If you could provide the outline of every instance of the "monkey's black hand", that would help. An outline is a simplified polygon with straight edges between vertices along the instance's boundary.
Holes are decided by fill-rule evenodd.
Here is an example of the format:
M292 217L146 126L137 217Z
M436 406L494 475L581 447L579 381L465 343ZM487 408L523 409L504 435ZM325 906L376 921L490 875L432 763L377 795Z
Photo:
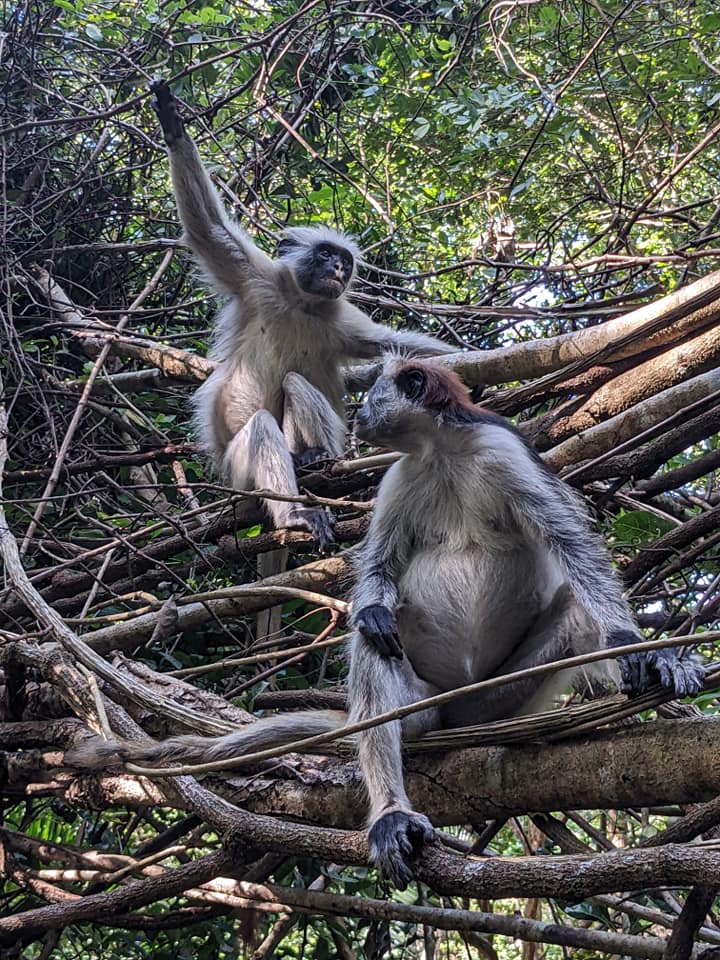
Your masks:
M646 652L628 654L618 659L618 663L621 673L622 682L621 687L622 692L634 697L644 692L652 684Z
M325 448L319 447L311 447L298 454L293 454L293 461L296 468L301 468L309 466L321 461L333 459L331 454Z
M335 542L334 537L334 530L335 518L330 512L321 507L296 506L291 509L287 521L287 528L304 530L312 534L318 545L320 552L324 553L328 552Z
M426 816L412 812L396 811L385 814L375 821L369 831L368 838L371 856L382 876L391 882L398 890L404 890L413 879L413 872L408 862L411 857L420 853L423 843L435 841L435 831Z
M697 654L686 651L681 660L677 648L666 648L648 651L647 658L652 671L659 679L662 686L673 689L678 697L693 696L697 694L703 686L705 671L701 661Z
M403 650L399 639L395 617L392 611L380 604L374 604L362 608L354 617L354 622L357 628L364 638L385 658L395 658L399 660L403 659Z
M641 652L624 655L618 659L618 664L621 674L621 691L631 696L636 696L645 691L652 683L649 671L649 666L646 653ZM609 634L607 644L610 649L640 642L644 639L641 634L628 629L616 629Z
M658 682L663 686L674 691L678 697L693 696L701 689L704 679L704 669L697 654L686 654L681 660L675 647L629 654L619 659L622 681L622 691L631 696L636 696L644 692L653 684Z
M154 95L153 106L157 114L167 146L170 147L185 136L184 123L180 115L177 102L166 81L160 80L152 83L150 88Z

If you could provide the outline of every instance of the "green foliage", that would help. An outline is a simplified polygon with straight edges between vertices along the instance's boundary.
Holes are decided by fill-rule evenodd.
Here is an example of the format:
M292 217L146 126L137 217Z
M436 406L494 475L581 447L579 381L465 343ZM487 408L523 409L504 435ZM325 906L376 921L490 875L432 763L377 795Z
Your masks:
M621 511L614 520L612 524L612 533L617 543L621 545L635 545L639 546L648 543L674 528L672 521L649 512L637 510L635 511Z

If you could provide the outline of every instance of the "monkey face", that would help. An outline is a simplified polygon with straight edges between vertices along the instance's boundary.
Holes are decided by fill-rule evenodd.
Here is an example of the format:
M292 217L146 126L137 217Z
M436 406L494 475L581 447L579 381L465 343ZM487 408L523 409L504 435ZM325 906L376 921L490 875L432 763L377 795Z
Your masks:
M331 301L341 298L353 280L356 262L360 257L360 250L352 238L348 235L326 226L308 227L292 227L285 228L277 248L277 255L290 270L294 283L302 294L320 300Z
M430 425L430 418L422 400L425 383L424 371L418 368L398 376L392 366L378 378L369 392L365 402L357 412L354 423L354 433L361 440L408 452L416 447L416 442L422 437L425 427Z
M458 426L477 421L480 416L493 417L488 412L480 413L470 402L467 389L451 371L415 360L389 359L382 373L369 392L366 401L355 416L354 432L358 438L407 453L417 453L427 446L436 446L442 437L454 443L452 431L440 430L441 425L454 424Z
M329 299L337 299L343 294L352 275L354 262L351 254L348 250L328 242L320 242L311 247L299 261L296 268L296 277L298 285L303 292Z

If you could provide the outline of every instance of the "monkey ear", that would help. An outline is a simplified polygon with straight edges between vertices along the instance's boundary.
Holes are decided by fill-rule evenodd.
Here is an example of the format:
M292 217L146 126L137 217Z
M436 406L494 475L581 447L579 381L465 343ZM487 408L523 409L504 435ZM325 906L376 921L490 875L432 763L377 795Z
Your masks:
M299 246L299 245L295 239L288 237L283 237L278 241L276 248L276 257L281 258L286 256Z
M427 377L424 371L418 368L402 371L397 380L397 385L406 398L414 401L419 399L424 395L427 384Z

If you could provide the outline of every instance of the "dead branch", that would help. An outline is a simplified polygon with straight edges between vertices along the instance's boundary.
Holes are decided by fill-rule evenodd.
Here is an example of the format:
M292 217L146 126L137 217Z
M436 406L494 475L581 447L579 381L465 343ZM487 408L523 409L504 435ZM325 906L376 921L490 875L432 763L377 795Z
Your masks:
M226 598L186 604L178 608L178 631L187 631L215 618L221 619L249 614L265 608L272 601L282 597L285 590L310 590L316 593L331 586L335 581L348 575L346 559L341 555L307 564L299 569L272 576L251 586L233 588ZM132 648L151 637L159 611L139 615L131 621L100 629L87 637L90 646L99 653ZM257 593L258 588L269 590L276 587L279 593Z
M714 368L720 353L720 328L712 328L694 338L631 368L626 372L599 386L583 404L569 414L560 417L543 429L541 435L534 435L534 441L545 447L553 446L575 435L622 413L673 386L677 385Z
M669 419L687 415L692 404L714 402L720 391L720 373L716 370L711 370L659 393L619 414L583 431L578 435L568 438L543 455L546 462L557 470L611 453L622 443L630 441L637 446L646 438L641 436L662 424L664 429L677 425Z
M216 852L181 866L160 876L131 882L115 891L79 898L74 898L69 902L44 907L0 919L0 942L13 943L24 937L36 936L45 930L61 928L69 924L95 919L101 916L112 917L114 913L132 910L181 893L191 887L198 886L218 876L230 867L227 856L222 852Z
M693 331L698 331L714 323L720 315L720 272L715 272L660 299L603 324L567 334L515 344L499 349L454 355L441 361L454 368L466 383L489 385L535 378L562 370L563 379L603 359L615 360L634 355L658 344L669 344ZM377 376L377 364L355 368L345 377L349 390L365 387ZM538 384L530 384L528 390L536 391Z

